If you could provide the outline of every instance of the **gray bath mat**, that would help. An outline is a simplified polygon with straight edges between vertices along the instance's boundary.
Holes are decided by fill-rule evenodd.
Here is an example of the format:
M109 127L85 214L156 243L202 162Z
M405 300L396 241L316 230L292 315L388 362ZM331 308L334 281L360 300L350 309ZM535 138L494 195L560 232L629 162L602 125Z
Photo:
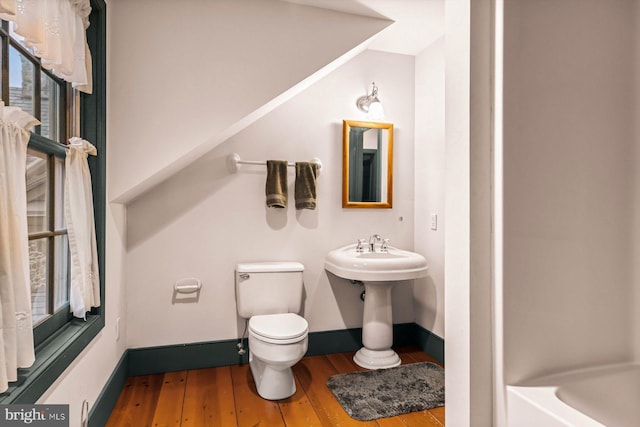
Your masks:
M403 365L394 368L335 375L327 379L327 385L347 413L356 420L365 421L394 416L433 408L444 405L444 369L435 364L426 362Z

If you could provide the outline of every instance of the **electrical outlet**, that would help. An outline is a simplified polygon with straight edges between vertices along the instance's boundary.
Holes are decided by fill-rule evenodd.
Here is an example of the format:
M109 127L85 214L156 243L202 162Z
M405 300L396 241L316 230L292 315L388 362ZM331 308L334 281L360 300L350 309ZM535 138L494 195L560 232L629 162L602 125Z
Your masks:
M116 340L119 340L120 336L120 318L119 316L116 320Z
M430 226L431 230L437 230L437 215L436 213L432 213L431 216L431 224Z

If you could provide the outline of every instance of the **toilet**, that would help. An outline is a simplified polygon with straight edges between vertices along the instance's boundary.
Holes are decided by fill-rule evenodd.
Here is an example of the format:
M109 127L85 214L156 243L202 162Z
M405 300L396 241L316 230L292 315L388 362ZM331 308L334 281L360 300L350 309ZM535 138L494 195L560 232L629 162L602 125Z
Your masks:
M249 363L259 396L272 401L283 399L294 395L296 388L291 367L303 358L308 346L308 322L299 314L302 303L304 265L297 262L262 262L258 263L241 263L236 265L235 279L237 308L240 317L248 319L249 351Z

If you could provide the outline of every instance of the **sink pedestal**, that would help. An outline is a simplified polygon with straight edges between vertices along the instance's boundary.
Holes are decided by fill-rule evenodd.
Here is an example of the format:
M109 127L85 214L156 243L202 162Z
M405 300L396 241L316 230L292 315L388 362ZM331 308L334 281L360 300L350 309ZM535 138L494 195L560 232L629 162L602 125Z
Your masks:
M391 349L393 341L392 306L391 293L393 282L379 281L380 282L364 282L365 290L364 313L362 339L364 347L355 354L353 359L356 364L367 369L383 369L398 366L401 362L396 352Z

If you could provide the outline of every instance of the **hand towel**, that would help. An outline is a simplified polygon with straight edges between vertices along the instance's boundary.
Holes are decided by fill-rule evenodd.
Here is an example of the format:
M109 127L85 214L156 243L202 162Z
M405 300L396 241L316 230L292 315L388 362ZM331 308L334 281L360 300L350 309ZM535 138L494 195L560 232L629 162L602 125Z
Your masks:
M288 191L287 182L287 172L288 162L285 160L267 160L267 175L265 193L266 191L266 203L268 207L282 208L286 208L287 204L287 195Z
M296 210L309 209L314 210L316 207L316 180L318 172L318 164L309 162L296 162L295 200Z

